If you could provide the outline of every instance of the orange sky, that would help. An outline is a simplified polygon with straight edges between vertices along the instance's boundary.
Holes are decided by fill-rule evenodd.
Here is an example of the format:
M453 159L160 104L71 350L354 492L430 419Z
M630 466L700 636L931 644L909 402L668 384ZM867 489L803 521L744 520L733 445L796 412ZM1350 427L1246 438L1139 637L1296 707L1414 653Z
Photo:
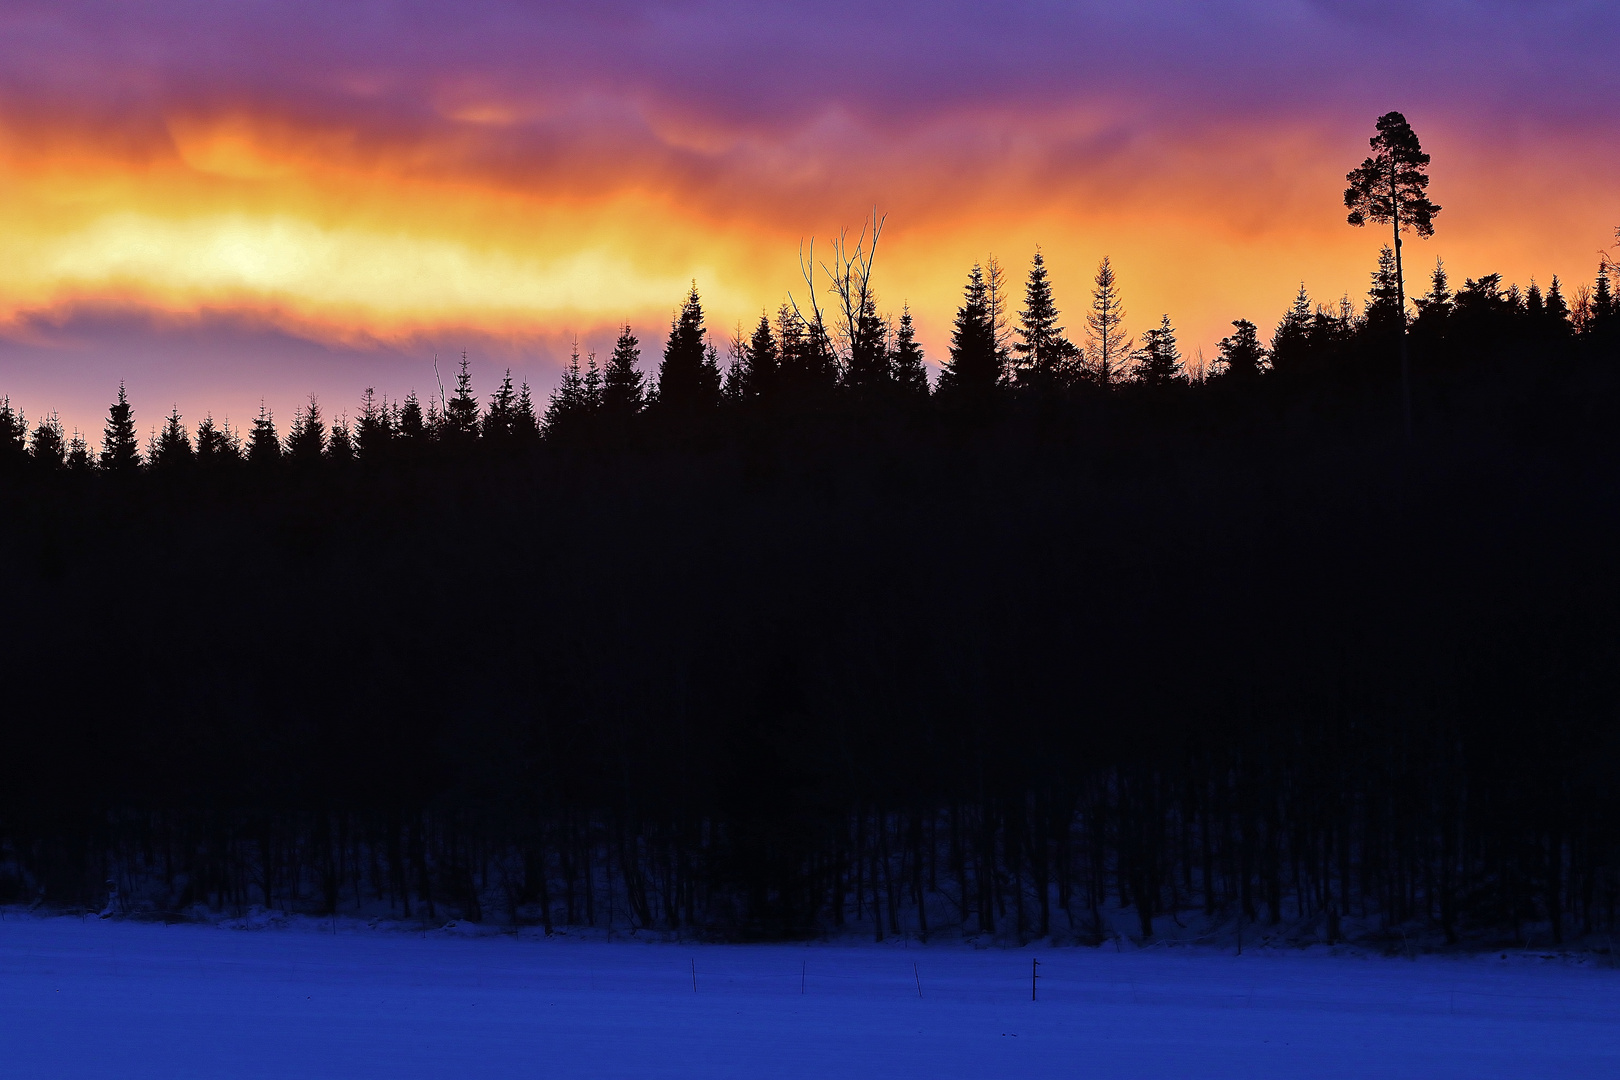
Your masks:
M88 347L66 332L87 315L120 317L158 337L224 317L237 335L262 332L321 345L335 359L313 390L358 396L362 379L341 381L343 355L395 356L403 377L383 380L391 393L426 388L421 360L471 345L475 361L515 365L537 385L549 385L564 340L579 333L586 348L605 348L615 323L633 322L651 355L688 281L696 278L718 335L803 289L796 263L799 242L855 226L874 203L889 216L875 279L885 307L910 302L931 360L940 361L967 266L993 252L1020 282L1035 245L1043 246L1067 321L1076 333L1096 261L1111 255L1134 330L1169 312L1188 356L1213 346L1237 316L1270 326L1303 281L1317 299L1362 295L1382 234L1345 226L1339 199L1345 172L1359 161L1383 95L1356 90L1319 116L1269 103L1252 110L1134 99L1123 87L1024 102L1015 94L892 110L833 94L777 113L639 91L536 89L520 79L447 78L413 90L410 109L366 84L308 93L238 86L214 73L220 86L136 93L131 103L12 91L0 100L0 334L0 392L92 425L108 387L80 388L74 366ZM1548 126L1490 117L1425 88L1406 112L1434 157L1432 197L1443 206L1435 240L1408 245L1409 277L1418 278L1443 254L1455 280L1497 270L1512 280L1587 282L1620 214L1620 155L1603 117ZM240 415L247 397L266 396L285 414L306 390L273 362L183 390L171 379L161 387L194 412L209 385ZM106 380L103 357L82 369Z

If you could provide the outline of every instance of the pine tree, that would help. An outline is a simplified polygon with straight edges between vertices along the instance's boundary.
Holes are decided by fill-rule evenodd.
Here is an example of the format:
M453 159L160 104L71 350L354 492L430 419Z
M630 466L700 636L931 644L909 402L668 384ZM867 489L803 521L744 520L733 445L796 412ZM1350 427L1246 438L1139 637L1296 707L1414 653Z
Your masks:
M111 406L103 436L100 463L102 469L115 473L129 473L139 468L141 461L132 409L128 402L124 384L120 383L117 401Z
M385 400L379 403L376 398L374 388L369 387L365 390L353 434L354 448L358 457L367 462L379 460L385 455L394 436L393 418Z
M1449 289L1449 281L1442 260L1437 258L1435 268L1431 275L1431 282L1429 292L1414 302L1418 312L1417 322L1421 323L1434 324L1443 324L1452 312L1452 295Z
M240 449L237 440L227 424L222 428L217 426L209 413L199 425L196 435L196 458L199 465L211 467L238 461L240 457Z
M744 359L743 396L745 400L755 400L768 401L774 398L780 373L780 356L777 341L773 334L768 317L763 313L747 344Z
M1570 311L1567 301L1563 295L1560 279L1554 274L1545 298L1545 321L1551 335L1558 338L1566 338L1571 334Z
M330 461L341 464L351 462L356 458L354 439L345 413L333 424L328 438L325 457Z
M915 331L909 305L905 305L894 338L894 346L890 359L890 368L897 397L903 401L920 401L927 398L930 389L923 351L915 338Z
M282 446L270 411L261 401L261 408L258 416L254 421L248 437L247 459L249 463L259 467L269 466L278 463L282 456Z
M1434 234L1433 218L1442 210L1427 197L1429 155L1423 152L1418 138L1402 113L1391 111L1375 121L1377 134L1368 141L1373 154L1348 174L1344 200L1349 225L1360 227L1369 221L1391 225L1394 244L1392 273L1395 296L1393 314L1379 312L1376 321L1369 310L1369 324L1376 333L1393 326L1399 337L1404 429L1409 440L1412 426L1409 363L1401 254L1403 229L1414 231L1422 239Z
M587 364L581 386L583 404L587 415L596 415L601 409L603 404L604 388L603 372L595 359L594 351L587 354Z
M17 469L28 460L27 441L27 424L25 414L20 410L14 410L8 397L0 398L0 470Z
M1105 388L1113 386L1126 375L1132 342L1123 329L1124 310L1121 303L1116 279L1109 257L1105 256L1100 263L1094 281L1091 309L1086 318L1088 328L1086 358L1089 378L1098 386Z
M518 445L529 445L540 440L540 424L534 408L531 389L525 381L521 385L512 420L512 433L514 443Z
M937 393L946 399L968 404L982 404L990 401L1001 384L1002 366L996 352L994 331L989 320L987 291L981 266L975 264L970 271L963 302L956 313L948 359L941 373Z
M1133 373L1136 381L1149 388L1158 389L1186 383L1186 379L1173 328L1166 313L1162 317L1160 327L1149 329L1143 336L1143 345Z
M1005 272L993 253L987 257L984 268L986 317L991 328L997 360L1001 367L1001 381L1003 385L1012 378L1012 357L1013 333L1009 326L1008 313L1010 302L1007 296L1008 288Z
M1393 250L1386 245L1380 249L1377 267L1372 275L1364 317L1364 324L1368 332L1376 337L1392 337L1401 332L1404 320L1401 314L1398 283Z
M323 459L326 447L326 427L315 396L311 395L307 407L297 411L286 444L286 454L289 459L300 464L313 464Z
M431 430L417 395L411 389L400 406L396 423L394 427L398 439L402 447L414 453L421 453L431 441Z
M1591 329L1595 332L1608 327L1611 320L1620 319L1620 307L1612 290L1610 279L1606 269L1601 267L1595 279L1589 303Z
M36 467L49 472L59 471L65 466L67 450L63 427L57 414L52 413L37 425L32 435L29 447L29 455Z
M517 395L513 385L511 369L507 367L500 387L493 395L482 420L482 436L486 441L496 444L510 443L514 436L514 422L517 403Z
M165 421L164 426L157 438L151 460L152 467L159 470L170 471L186 468L194 463L195 456L190 438L175 406Z
M576 434L580 420L586 409L584 382L580 367L580 359L576 341L569 364L565 367L558 387L552 394L542 422L544 436L548 439L556 440L570 437Z
M75 429L68 445L66 465L69 471L81 474L91 471L95 466L87 440L81 432Z
M878 318L873 297L868 295L863 302L856 324L856 330L850 343L849 359L844 374L844 385L855 397L869 400L885 396L890 380L887 343L884 336L882 321Z
M462 352L455 392L446 405L442 421L443 438L450 443L465 444L476 440L479 430L479 407L472 389L467 353Z
M1274 331L1271 347L1273 369L1281 373L1294 374L1307 369L1310 365L1312 346L1313 307L1303 281L1294 301Z
M658 388L658 406L665 412L689 417L708 413L719 405L721 378L715 353L705 340L704 315L697 287L694 281L689 294L672 323L659 373Z
M622 329L607 363L603 378L603 408L605 413L617 418L632 416L640 412L644 406L644 377L639 368L639 341L627 323Z
M1048 391L1063 385L1073 373L1068 370L1076 351L1063 335L1063 327L1058 324L1059 314L1052 293L1043 254L1038 248L1034 255L1026 287L1025 306L1020 312L1016 334L1018 339L1010 347L1016 357L1012 363L1014 380L1022 387Z
M1266 360L1266 351L1259 341L1256 325L1245 318L1232 322L1236 332L1218 343L1220 351L1219 361L1222 365L1221 378L1235 382L1248 382L1258 377Z

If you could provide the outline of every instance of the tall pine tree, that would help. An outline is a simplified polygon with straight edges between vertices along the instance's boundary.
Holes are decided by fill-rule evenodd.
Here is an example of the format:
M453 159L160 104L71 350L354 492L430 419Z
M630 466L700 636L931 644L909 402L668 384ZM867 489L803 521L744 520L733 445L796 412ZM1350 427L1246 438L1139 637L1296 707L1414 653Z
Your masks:
M963 301L955 317L948 359L941 373L937 392L943 399L961 404L982 405L992 401L1001 383L1002 368L989 315L987 291L981 266L975 264L970 270Z
M117 400L110 408L103 435L100 462L101 468L112 473L131 473L140 467L141 461L132 409L128 401L124 384L120 383Z
M689 293L672 323L659 372L657 395L659 409L669 415L692 417L706 414L714 410L720 402L721 379L717 358L706 340L703 309L697 287L694 281Z

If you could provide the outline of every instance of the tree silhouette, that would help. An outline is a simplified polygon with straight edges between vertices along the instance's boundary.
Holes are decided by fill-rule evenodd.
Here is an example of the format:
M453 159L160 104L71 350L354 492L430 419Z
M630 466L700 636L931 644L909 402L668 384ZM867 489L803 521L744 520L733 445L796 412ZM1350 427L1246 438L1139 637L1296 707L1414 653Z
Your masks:
M117 401L110 407L103 435L100 465L106 471L116 473L128 473L138 469L141 462L132 410L128 400L124 384L120 383Z
M742 394L744 400L770 401L775 396L780 373L780 352L767 315L763 312L747 343L743 357Z
M1161 325L1144 332L1143 342L1133 374L1136 381L1147 387L1158 389L1185 383L1186 379L1174 332L1167 313L1161 317Z
M943 399L978 405L988 402L1001 384L1002 366L996 348L994 329L990 322L987 292L982 267L976 264L970 270L962 304L958 309L953 328L948 359L942 371L937 392Z
M240 460L240 450L237 438L228 425L222 426L215 425L210 412L199 425L196 435L196 457L199 465L207 467Z
M658 388L658 406L665 412L689 417L706 413L719 405L721 378L716 357L706 341L703 311L695 280L687 297L672 322L659 373Z
M1265 348L1261 345L1255 324L1245 318L1233 322L1235 333L1220 340L1218 344L1220 352L1219 361L1222 365L1221 377L1236 382L1248 382L1258 377L1267 356Z
M91 470L94 466L89 445L82 433L76 429L68 443L66 464L69 471L82 474Z
M157 438L151 464L156 470L172 471L188 467L194 463L195 455L189 435L175 405L167 418Z
M463 350L456 380L456 390L446 404L442 421L443 437L450 442L464 445L475 440L479 432L479 408L476 397L473 392L467 355Z
M37 425L31 437L28 453L36 467L53 472L63 468L66 460L67 447L61 422L57 414L52 413Z
M0 469L19 467L27 458L27 428L25 415L19 410L14 410L8 396L0 399Z
M393 418L385 400L380 403L376 398L374 388L367 387L363 395L360 412L356 420L353 439L357 457L366 462L378 460L386 453L388 445L394 437Z
M493 394L481 421L482 438L493 444L510 443L514 434L513 428L517 403L517 392L513 385L511 369L507 367L500 388Z
M1359 228L1368 222L1391 225L1394 242L1396 299L1399 316L1403 417L1405 436L1410 439L1412 426L1409 360L1405 329L1404 284L1401 258L1402 230L1412 230L1422 239L1434 235L1433 218L1442 208L1429 200L1426 191L1430 180L1426 170L1431 161L1403 114L1391 111L1376 121L1377 134L1368 141L1374 153L1348 175L1344 198L1348 223Z
M315 396L311 394L307 407L297 411L286 442L287 457L294 462L306 465L319 462L323 458L326 447L326 427Z
M247 459L250 464L261 468L278 463L282 457L282 448L271 412L261 401L261 408L251 427L248 438Z
M606 366L603 383L603 408L605 413L614 417L627 417L638 413L644 405L644 377L639 368L639 341L627 323L621 330Z
M1079 352L1063 335L1064 328L1058 323L1060 314L1053 297L1043 254L1038 248L1034 255L1026 285L1025 303L1015 330L1017 337L1010 350L1018 356L1013 363L1014 378L1020 386L1050 392L1067 381Z
M1119 382L1126 372L1132 342L1124 332L1122 323L1125 313L1121 303L1116 279L1109 257L1105 256L1100 263L1094 279L1091 309L1086 318L1088 331L1086 361L1091 378L1099 387L1108 388Z
M923 351L915 338L915 330L909 306L905 305L894 338L894 347L889 361L895 388L899 399L909 401L919 401L927 397L930 389Z

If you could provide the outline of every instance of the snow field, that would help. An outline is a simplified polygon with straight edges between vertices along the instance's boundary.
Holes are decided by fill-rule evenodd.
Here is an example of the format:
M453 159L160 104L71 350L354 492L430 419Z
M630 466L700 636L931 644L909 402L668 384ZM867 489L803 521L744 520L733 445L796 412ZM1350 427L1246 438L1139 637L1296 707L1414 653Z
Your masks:
M725 946L411 933L314 922L261 931L13 915L0 922L0 1077L60 1078L667 1077L1018 1077L1151 1078L1620 1077L1620 972L1572 962L1518 957L1391 959L1290 952L1227 954L1182 950L1001 949L905 945ZM1030 1002L1030 961L1040 958L1039 1002Z

